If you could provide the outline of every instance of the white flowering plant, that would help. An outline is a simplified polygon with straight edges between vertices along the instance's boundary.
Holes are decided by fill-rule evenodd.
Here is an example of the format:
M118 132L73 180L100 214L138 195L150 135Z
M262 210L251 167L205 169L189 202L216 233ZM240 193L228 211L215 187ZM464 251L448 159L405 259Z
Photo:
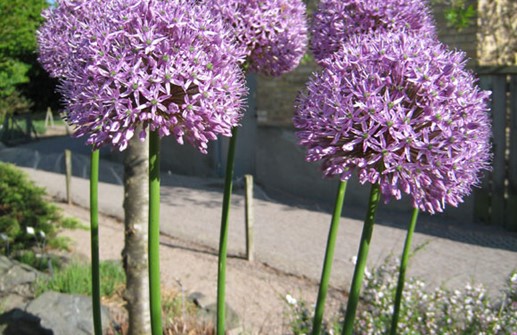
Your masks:
M443 288L431 289L421 280L414 278L407 278L405 286L397 334L404 335L415 335L419 334L432 335L444 334L455 335L473 334L480 335L497 335L510 334L517 329L517 269L508 277L506 287L499 298L490 297L483 285L468 283L463 290L450 290ZM364 335L383 335L389 333L392 319L394 297L397 284L398 264L395 260L388 258L382 265L370 272L366 271L362 297L354 327L354 333ZM291 334L299 335L310 334L312 309L309 303L299 300L295 305L289 304L288 322L291 328ZM323 326L321 334L328 335L340 333L344 314L344 307L338 314L331 317Z

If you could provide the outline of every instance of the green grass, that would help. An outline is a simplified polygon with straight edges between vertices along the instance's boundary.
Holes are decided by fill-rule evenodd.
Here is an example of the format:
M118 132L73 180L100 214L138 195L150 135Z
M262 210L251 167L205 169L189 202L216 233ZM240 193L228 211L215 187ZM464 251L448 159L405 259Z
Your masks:
M45 126L45 119L34 119L33 118L32 123L38 135L39 134L45 134L47 129ZM54 126L60 126L64 125L64 121L61 118L54 116ZM50 126L50 121L49 124Z
M67 217L62 219L61 223L61 227L67 229L72 229L89 230L89 227L80 221L79 219L71 217Z
M67 251L71 250L70 249L71 240L69 237L63 236L57 236L47 241L47 246L53 249Z
M63 293L89 295L91 295L91 271L90 264L73 263L56 272L52 278L46 280L42 278L36 282L35 291L36 297L47 291L55 291ZM113 261L104 261L100 263L101 296L113 296L118 289L125 284L125 273L120 263Z

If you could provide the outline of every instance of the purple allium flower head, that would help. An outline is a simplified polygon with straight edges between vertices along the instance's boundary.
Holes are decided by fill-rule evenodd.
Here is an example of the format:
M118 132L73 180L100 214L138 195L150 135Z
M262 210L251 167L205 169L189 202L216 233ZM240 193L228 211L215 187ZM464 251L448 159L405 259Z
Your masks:
M346 181L355 169L361 182L379 183L386 202L392 197L399 199L403 192L411 195L414 206L431 213L442 211L446 203L456 206L478 181L480 170L489 169L489 140L491 131L487 103L490 92L480 90L473 75L465 69L464 53L448 51L439 41L398 33L385 33L352 37L345 47L326 60L322 72L313 76L307 86L307 90L297 98L294 121L300 144L308 148L307 161L321 161L325 176L337 176Z
M205 0L204 2L216 13L224 18L229 27L233 28L238 44L245 48L247 53L246 65L248 70L254 72L270 76L277 76L291 71L297 66L305 53L308 42L308 31L306 17L306 7L302 0Z
M356 34L369 33L373 31L397 31L404 29L409 33L413 33L435 37L435 29L433 20L425 0L321 0L317 10L314 15L310 30L312 35L311 48L318 63L338 50L343 43Z
M237 125L242 115L243 97L246 93L243 73L238 65L244 61L245 54L232 42L233 35L227 30L223 21L192 1L184 0L112 0L104 1L66 0L59 3L57 8L46 13L47 20L40 30L38 35L42 62L52 75L63 78L60 87L67 107L69 123L76 126L75 136L89 135L87 142L95 147L108 143L123 150L139 124L159 132L160 136L174 135L181 145L185 139L206 154L208 140L216 140L218 135L231 136L231 128ZM143 138L147 135L143 131L139 136Z

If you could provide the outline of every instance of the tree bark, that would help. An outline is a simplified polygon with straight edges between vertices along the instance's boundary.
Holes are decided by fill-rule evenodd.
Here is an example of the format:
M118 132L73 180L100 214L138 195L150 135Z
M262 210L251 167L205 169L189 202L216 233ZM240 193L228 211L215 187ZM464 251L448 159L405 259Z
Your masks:
M148 172L149 168L148 159L149 155L148 146L148 140L141 142L137 136L131 139L124 156L124 207L125 245L122 253L123 263L126 275L126 289L124 295L129 318L129 324L128 335L151 335L149 295L148 258L147 242L148 238L148 213L149 209ZM138 135L141 129L137 128L134 133Z

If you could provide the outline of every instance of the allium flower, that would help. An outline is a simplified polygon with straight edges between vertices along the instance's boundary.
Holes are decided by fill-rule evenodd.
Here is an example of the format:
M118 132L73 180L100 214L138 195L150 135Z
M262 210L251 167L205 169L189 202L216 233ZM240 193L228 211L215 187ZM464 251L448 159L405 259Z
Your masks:
M424 35L431 37L435 36L434 22L427 6L426 0L321 0L317 10L314 15L311 27L311 48L317 61L320 62L338 50L342 44L355 35L376 31L381 32L405 30L409 33Z
M43 11L42 15L45 20L44 26L37 32L39 48L39 61L47 72L54 78L66 77L70 67L86 61L85 59L90 51L88 47L90 41L86 37L92 35L95 27L105 15L105 11L101 11L100 0L61 0L56 8L52 7Z
M185 139L206 154L208 140L216 140L218 135L231 136L231 128L237 125L242 114L243 98L246 92L243 74L238 65L244 61L244 54L231 42L232 38L221 20L202 7L189 0L115 0L101 1L67 0L59 3L58 7L45 14L47 20L38 34L42 62L53 75L63 77L60 89L64 96L68 112L68 121L77 127L76 136L89 135L87 143L97 147L109 143L123 150L139 124L159 132L160 136L174 135L180 144ZM143 131L139 136L143 138L147 135Z
M298 65L306 50L308 42L308 29L305 14L307 6L300 0L205 0L204 2L216 13L222 16L229 26L233 28L238 44L246 49L248 70L270 76L277 76L291 71Z
M489 92L479 90L471 73L465 70L464 53L447 51L442 44L434 40L417 37L407 36L403 33L387 33L353 37L345 47L326 60L322 72L312 77L307 86L307 91L298 97L294 122L300 143L308 148L307 161L321 161L325 176L337 176L346 181L356 169L361 182L379 183L386 201L392 197L399 199L402 192L412 195L413 206L429 212L442 211L446 203L456 206L478 181L478 174L480 170L489 168L489 150L490 124L487 106Z

